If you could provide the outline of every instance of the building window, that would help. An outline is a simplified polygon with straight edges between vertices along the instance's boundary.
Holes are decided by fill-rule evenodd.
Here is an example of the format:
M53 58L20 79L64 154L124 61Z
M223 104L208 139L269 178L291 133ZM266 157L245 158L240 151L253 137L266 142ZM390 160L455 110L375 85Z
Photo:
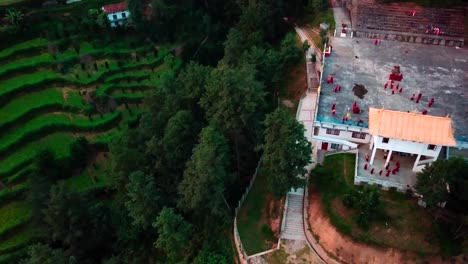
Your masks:
M382 143L388 143L389 142L389 138L383 138L382 141Z
M124 12L121 14L122 18L126 18L126 13Z
M113 20L117 20L117 15L115 13L113 16Z
M336 129L327 129L326 132L326 134L334 135L338 135L340 134L340 130Z
M430 150L431 150L435 151L437 148L437 146L435 145L429 144L427 149Z
M341 149L341 145L339 144L331 143L331 149L340 150Z
M361 139L365 139L366 135L366 133L356 132L352 132L352 137L355 138Z

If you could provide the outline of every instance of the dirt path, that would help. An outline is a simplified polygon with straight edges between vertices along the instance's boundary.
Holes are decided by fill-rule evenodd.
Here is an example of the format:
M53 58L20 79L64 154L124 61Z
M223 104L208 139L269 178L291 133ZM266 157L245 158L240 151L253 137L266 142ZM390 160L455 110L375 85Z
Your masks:
M422 259L415 255L410 253L406 253L392 248L386 249L381 249L356 242L338 232L324 213L319 194L315 191L309 194L309 224L313 233L319 237L317 240L320 244L328 253L334 255L341 263L354 263L358 264L369 263L380 263L384 264L399 263L462 263L461 259L455 259L444 261L440 258L432 258Z

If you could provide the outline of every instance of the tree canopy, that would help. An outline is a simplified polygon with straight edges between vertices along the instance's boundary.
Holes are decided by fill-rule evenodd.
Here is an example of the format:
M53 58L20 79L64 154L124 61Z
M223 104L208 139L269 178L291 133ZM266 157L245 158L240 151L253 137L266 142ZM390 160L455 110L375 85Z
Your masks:
M155 246L165 252L170 262L175 263L180 261L186 258L189 248L190 242L192 235L192 228L191 224L185 221L183 217L176 213L175 213L173 208L163 208L153 225L157 229L158 237L155 243Z
M466 192L468 189L468 174L466 173L468 170L468 163L463 158L453 157L448 160L438 160L426 167L419 173L417 175L417 181L415 187L416 191L423 196L423 199L429 207L435 206L440 203L448 201L450 195L454 196L461 200L468 201Z
M215 68L211 73L206 86L206 93L201 100L201 104L210 123L214 124L226 131L237 131L254 123L258 114L265 105L265 94L263 84L255 79L255 69L250 65L244 65L240 68L232 68L227 65L222 64Z
M125 207L127 208L129 215L133 220L132 224L140 227L144 229L150 227L156 216L159 210L159 195L152 177L147 175L140 171L136 171L129 175L129 182L126 186L128 200L125 203Z
M230 157L228 144L223 134L216 127L208 126L201 131L199 142L195 147L191 158L187 164L183 179L179 187L180 198L179 202L179 206L184 209L198 212L199 213L222 217L226 216L229 210L225 200L225 191L226 187L232 180L232 173L228 171L228 164Z
M305 130L302 124L297 121L285 108L279 108L265 118L265 141L262 147L264 152L263 157L263 166L266 170L268 175L268 183L271 191L277 197L282 197L292 188L296 188L301 187L304 182L304 175L306 171L306 166L311 162L311 144L304 135Z

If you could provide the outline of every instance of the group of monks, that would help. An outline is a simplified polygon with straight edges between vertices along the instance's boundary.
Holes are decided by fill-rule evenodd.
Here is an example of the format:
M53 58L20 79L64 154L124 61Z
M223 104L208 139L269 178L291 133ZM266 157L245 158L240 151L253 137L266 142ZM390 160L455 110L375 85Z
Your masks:
M398 172L400 168L400 164L399 161L396 161L394 166L393 169L390 169L390 161L385 167L385 172L386 170L385 176L388 177L390 176L390 172L391 173L394 175ZM369 162L369 156L367 153L365 157L366 162L364 165L364 170L368 170L368 166L367 162ZM381 169L378 174L380 175L378 176L382 176L384 172L384 169ZM373 176L375 169L373 168L370 169L370 174L372 174ZM391 156L390 159L391 162L393 160L393 156ZM386 157L386 153L384 157L385 159Z
M390 84L390 88L392 91L392 96L397 90L400 94L401 92L402 94L403 88L402 86L401 88L398 82L395 87L395 83L394 80L390 80L390 83L388 80L384 85L384 89L387 89L388 87L389 82Z

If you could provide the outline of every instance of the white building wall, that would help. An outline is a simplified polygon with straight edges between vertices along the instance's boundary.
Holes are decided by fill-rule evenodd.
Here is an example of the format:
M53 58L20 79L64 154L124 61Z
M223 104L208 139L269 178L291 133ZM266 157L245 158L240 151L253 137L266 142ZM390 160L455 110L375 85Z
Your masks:
M316 140L318 144L317 145L319 149L326 150L335 150L331 144L334 143L333 139L345 140L351 142L359 144L367 144L370 142L371 136L367 133L367 129L360 127L354 127L342 125L330 124L326 123L322 123L321 126L314 127L314 136L318 136L322 138L329 138L331 141L320 140ZM366 134L364 138L356 138L352 137L353 132L365 133ZM327 129L339 130L339 135L327 134ZM340 149L344 150L348 150L351 148L345 145L341 144ZM328 145L326 149L323 148L322 142L328 142Z
M360 144L366 144L370 142L370 135L366 133L366 134L365 138L364 139L352 137L353 132L357 132L355 131L340 130L339 135L327 134L327 128L323 127L321 127L317 129L319 129L318 136L328 137L333 138L338 138L340 139L349 141ZM365 133L366 132L359 132L361 133Z
M107 14L107 17L112 27L118 26L115 24L118 23L122 26L125 22L130 16L130 12L128 10L124 10L126 11ZM123 15L124 13L125 15L125 16Z
M389 139L388 143L383 143L383 137L379 136L374 136L373 139L374 143L378 149L392 150L395 151L422 155L437 158L442 148L442 145L437 145L435 150L428 149L429 144L410 141L396 139L390 138Z

